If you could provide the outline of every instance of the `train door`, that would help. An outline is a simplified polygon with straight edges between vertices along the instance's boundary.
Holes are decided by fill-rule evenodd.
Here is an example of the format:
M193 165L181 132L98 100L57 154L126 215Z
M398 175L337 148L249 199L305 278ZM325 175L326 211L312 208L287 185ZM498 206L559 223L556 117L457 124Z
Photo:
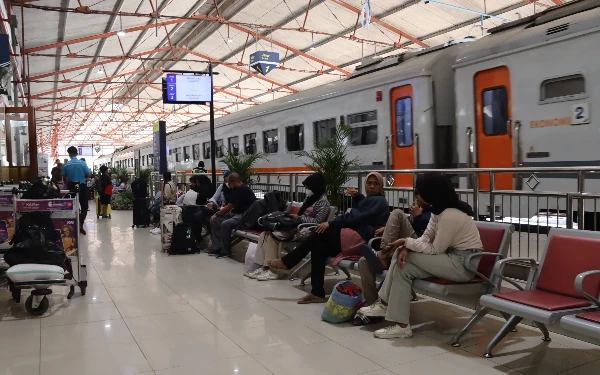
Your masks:
M416 169L415 160L415 150L413 128L413 89L412 84L398 87L392 89L390 97L391 103L391 158L391 167L396 170L405 169ZM394 186L399 187L413 187L413 178L411 174L400 174L394 176Z
M513 147L511 123L512 114L511 105L511 90L509 69L504 66L480 72L475 75L475 97L477 152L477 162L479 168L513 168ZM513 190L513 173L495 174L495 189L504 190ZM490 175L482 173L479 180L480 190L490 190Z

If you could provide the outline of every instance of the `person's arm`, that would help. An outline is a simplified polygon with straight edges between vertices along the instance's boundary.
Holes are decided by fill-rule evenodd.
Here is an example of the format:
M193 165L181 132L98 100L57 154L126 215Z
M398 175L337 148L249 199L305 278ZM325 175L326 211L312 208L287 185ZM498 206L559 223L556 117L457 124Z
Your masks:
M299 217L302 223L308 223L319 224L325 221L329 212L329 205L328 201L324 199L319 199L314 205L313 210L314 216L310 217L305 215Z
M218 201L222 194L223 185L221 184L220 184L215 193L209 200L209 202L211 202L215 204L215 205L218 204Z
M86 178L91 178L92 172L90 168L88 166L86 162L81 161L81 163L84 169L84 173Z
M231 203L228 203L228 204L220 209L214 216L222 216L228 213L234 209L235 207L235 205Z
M437 216L434 224L429 227L434 234L433 241L428 242L407 238L405 246L410 250L426 254L442 254L450 247L451 247L462 224L461 218L455 217L452 215L444 215L443 217ZM433 217L431 221L435 221Z
M351 210L350 212L339 216L329 222L329 227L340 228L349 228L364 224L377 217L389 209L387 201L384 199L373 199L368 206L360 209L356 208Z

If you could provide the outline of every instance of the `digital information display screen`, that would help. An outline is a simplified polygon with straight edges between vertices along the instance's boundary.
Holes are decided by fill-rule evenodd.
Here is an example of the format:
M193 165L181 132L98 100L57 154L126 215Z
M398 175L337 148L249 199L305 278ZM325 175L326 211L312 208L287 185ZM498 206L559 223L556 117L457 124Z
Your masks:
M163 99L164 103L181 104L187 104L206 103L211 101L211 77L207 75L194 75L172 74L167 74L166 79L163 78Z

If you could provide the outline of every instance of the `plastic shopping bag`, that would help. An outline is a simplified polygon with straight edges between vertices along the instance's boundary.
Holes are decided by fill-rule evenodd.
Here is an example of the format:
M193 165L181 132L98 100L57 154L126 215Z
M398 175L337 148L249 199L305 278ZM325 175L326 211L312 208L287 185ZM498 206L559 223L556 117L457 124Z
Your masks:
M255 243L250 243L248 246L247 251L245 257L244 273L247 274L254 272L257 269L261 267L259 264L254 263L256 253L257 249L257 244Z

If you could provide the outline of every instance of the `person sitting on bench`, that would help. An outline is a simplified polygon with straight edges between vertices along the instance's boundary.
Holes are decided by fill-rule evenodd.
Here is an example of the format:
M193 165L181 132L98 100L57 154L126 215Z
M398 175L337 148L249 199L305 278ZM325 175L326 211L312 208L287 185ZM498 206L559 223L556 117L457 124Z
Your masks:
M324 277L327 258L337 256L342 250L356 247L373 237L377 228L384 226L389 216L389 206L383 191L383 177L377 172L372 172L367 175L365 189L367 197L357 193L353 194L353 209L348 213L338 216L331 221L320 224L310 236L295 249L282 258L269 262L270 266L277 269L290 269L299 263L312 251L311 260L312 272L311 279L312 291L296 302L300 304L317 303L326 302L324 284Z
M465 264L465 258L473 253L482 251L483 247L477 227L464 204L459 200L451 181L447 176L437 172L428 172L418 177L416 184L416 191L419 204L432 204L432 216L427 228L422 236L416 239L410 237L398 239L390 244L395 251L390 268L379 293L379 299L371 305L360 309L359 313L368 317L382 317L397 324L375 331L374 336L378 338L407 338L412 336L412 330L409 323L412 284L413 280L434 277L457 282L466 282L472 279L481 257L473 257L469 264Z

